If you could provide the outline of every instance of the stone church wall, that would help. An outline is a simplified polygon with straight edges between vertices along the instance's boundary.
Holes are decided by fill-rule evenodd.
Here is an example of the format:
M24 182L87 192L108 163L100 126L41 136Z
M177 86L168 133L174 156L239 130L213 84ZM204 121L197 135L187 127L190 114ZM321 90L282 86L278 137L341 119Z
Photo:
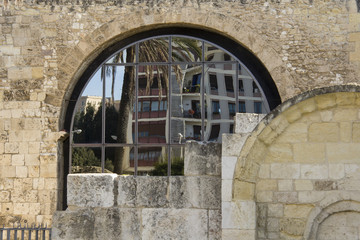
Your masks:
M360 16L357 0L339 1L309 1L305 0L253 1L202 0L166 1L88 1L62 0L58 1L2 0L0 6L0 166L0 224L25 223L51 223L53 213L62 206L64 160L62 143L69 129L64 129L64 120L69 98L78 79L105 47L139 32L163 27L178 26L190 27L214 32L234 40L251 51L267 68L277 87L283 101L315 88L345 84L358 84L360 73ZM334 187L329 183L334 180L331 170L335 165L345 169L340 175L347 179L352 162L336 161L328 155L337 148L335 155L339 153L358 152L353 137L358 131L356 119L338 119L340 111L356 112L348 106L330 106L327 111L321 109L322 115L315 114L313 123L296 120L295 138L305 137L320 148L292 143L283 143L269 147L270 154L260 172L268 171L270 175L263 178L254 174L245 183L234 182L233 189L250 189L263 204L257 209L267 209L274 200L285 201L275 207L286 210L287 199L299 199L314 194L309 189ZM320 156L317 162L304 162L297 155L303 148ZM297 180L281 179L273 178L288 163ZM306 165L327 173L326 178L306 178ZM318 127L326 131L334 128L340 131L317 140ZM351 181L341 184L337 178L334 188L338 189L351 187ZM269 126L262 135L265 145L272 137ZM260 224L261 232L265 234L280 234ZM274 226L280 225L287 215L275 217ZM295 183L304 184L306 189L299 193ZM230 195L236 199L242 193L237 191ZM294 116L300 113L298 107L294 107ZM255 187L254 178L262 180ZM333 190L322 190L324 195ZM304 224L305 219L295 220ZM271 193L271 202L266 193ZM251 224L251 235L255 231ZM314 202L304 202L316 206Z

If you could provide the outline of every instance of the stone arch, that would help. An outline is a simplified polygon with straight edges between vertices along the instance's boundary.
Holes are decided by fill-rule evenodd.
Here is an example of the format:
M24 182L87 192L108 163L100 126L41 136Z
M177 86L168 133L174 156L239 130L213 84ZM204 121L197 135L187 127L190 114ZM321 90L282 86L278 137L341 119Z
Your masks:
M322 228L327 221L341 220L338 218L343 218L350 214L351 215L356 214L358 219L360 214L360 202L358 196L338 196L333 199L330 204L322 208L315 208L310 214L307 224L304 236L305 239L313 240L318 239L324 239L319 236L319 233L323 235L325 229ZM331 234L342 233L342 229L332 226L332 230ZM357 222L354 218L355 224L358 224L358 220ZM339 225L342 222L337 221Z
M352 168L351 164L358 166L357 152L359 138L358 131L360 124L359 110L360 106L360 86L343 85L317 89L301 94L283 103L270 113L262 120L248 137L240 152L235 168L233 182L232 202L236 205L242 202L250 202L257 207L257 216L252 218L257 220L257 230L258 237L264 234L262 238L267 238L270 231L280 237L282 233L285 239L291 235L300 237L309 236L312 229L328 211L327 206L343 200L359 201L359 195L350 184L355 184L360 175L355 171L350 172L338 169ZM268 230L267 219L269 210L272 220L276 220L277 225L272 225L272 230ZM324 214L319 215L324 208ZM333 128L334 136L330 133ZM312 146L321 150L316 151Z
M240 181L255 182L259 169L259 165L262 161L268 145L272 143L289 125L299 119L304 115L317 111L339 106L355 105L360 106L360 87L353 85L337 85L339 86L334 86L316 89L306 92L284 102L266 116L257 126L244 144L237 162L234 175L234 181Z
M280 71L282 63L281 59L274 49L275 46L270 46L268 42L264 41L261 36L252 32L250 27L235 18L218 13L214 10L202 10L191 8L183 8L175 12L169 11L161 14L161 16L152 12L148 13L131 12L103 25L96 29L91 33L79 40L77 44L64 55L59 66L59 79L61 79L61 84L60 89L63 93L63 105L59 120L60 129L64 128L64 121L65 111L71 95L77 82L86 69L93 66L93 61L106 49L118 42L139 33L163 28L180 27L185 27L217 33L226 37L243 46L263 63L273 79L288 79L290 76ZM280 95L284 95L286 89L278 87Z

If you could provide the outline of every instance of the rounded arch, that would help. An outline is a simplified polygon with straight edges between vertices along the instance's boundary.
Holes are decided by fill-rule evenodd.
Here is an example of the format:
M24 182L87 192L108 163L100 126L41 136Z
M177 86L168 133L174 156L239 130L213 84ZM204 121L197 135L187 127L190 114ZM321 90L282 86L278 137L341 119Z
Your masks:
M285 97L287 90L285 85L280 83L281 79L291 79L291 77L287 72L281 71L283 63L280 56L275 50L276 46L271 46L269 42L265 41L262 36L253 32L250 26L233 17L217 13L215 9L207 8L206 10L191 8L180 8L177 12L171 11L161 14L161 18L157 13L150 10L144 14L135 11L117 18L99 27L83 38L71 49L69 49L62 59L59 68L59 79L61 79L61 83L59 87L63 94L62 98L64 99L60 114L59 123L60 129L66 128L66 112L69 107L66 105L71 105L71 96L79 79L85 74L86 69L93 67L97 58L103 54L103 51L138 34L148 33L160 29L183 28L192 29L196 32L200 30L204 32L216 34L222 38L226 38L234 42L256 58L265 68L267 73L274 81L273 85L280 94L278 98L273 100L276 102Z
M331 216L335 216L336 214L345 213L345 214L350 213L355 213L360 214L360 200L356 194L351 194L354 196L342 196L340 195L336 196L332 196L331 199L326 199L321 202L327 202L327 205L322 208L318 207L313 209L309 217L307 222L305 231L304 236L305 239L314 240L318 239L318 236L321 225L328 220Z
M281 103L281 98L276 85L270 73L260 59L253 54L249 49L240 44L232 38L220 34L214 31L206 30L192 26L185 26L175 25L170 27L167 25L160 25L156 26L148 26L140 32L137 31L131 34L125 33L124 36L117 36L105 43L108 47L102 46L101 51L97 51L96 56L91 62L86 61L88 64L85 70L85 66L79 67L79 72L73 76L72 83L69 84L66 97L68 105L66 106L66 110L62 113L63 119L61 129L69 129L71 119L71 115L76 103L78 97L87 81L96 69L102 63L115 52L132 43L139 40L156 36L178 34L194 37L207 40L221 47L227 51L230 52L243 63L248 68L255 78L260 80L259 83L269 103L270 109L273 109Z
M255 183L259 172L260 166L263 162L269 146L293 123L298 120L304 115L314 112L328 109L336 107L349 106L360 106L360 86L354 85L337 85L339 86L334 86L316 89L303 93L284 102L267 115L265 117L257 126L248 138L243 146L237 161L235 168L234 176L233 192L232 196L238 196L234 193L234 189L237 189L237 185L243 184L245 182ZM254 192L250 191L252 195L252 200L254 197Z

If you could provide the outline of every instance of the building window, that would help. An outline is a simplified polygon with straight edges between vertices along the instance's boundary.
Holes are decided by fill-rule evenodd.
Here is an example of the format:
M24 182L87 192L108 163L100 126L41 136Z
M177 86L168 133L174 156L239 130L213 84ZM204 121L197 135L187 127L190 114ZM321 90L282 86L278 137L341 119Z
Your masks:
M210 84L211 90L218 90L218 86L216 74L209 74Z
M258 114L261 114L262 112L262 103L260 102L254 102L254 112Z
M239 112L242 113L246 113L246 107L245 102L241 101L239 103Z
M230 116L234 116L235 115L236 109L235 103L228 103L229 111Z
M233 81L233 77L228 75L225 76L225 81L226 91L231 92L235 91L234 90Z
M213 101L212 104L213 114L219 114L220 112L220 106L219 101Z
M213 43L197 38L180 35L161 35L138 41L119 49L89 75L85 86L77 97L78 103L72 115L70 137L70 163L72 172L112 172L120 174L149 175L161 175L159 168L168 170L166 174L170 175L172 161L183 161L183 145L186 139L193 139L203 141L220 141L220 132L232 131L234 122L232 117L238 108L234 103L239 103L238 112L246 112L245 101L255 101L255 111L266 112L270 110L269 104L261 92L257 95L246 92L241 97L235 88L244 91L244 86L239 76L247 76L246 81L254 83L253 89L260 89L254 76L243 63L230 53ZM207 118L216 114L216 118ZM216 90L216 94L211 93Z

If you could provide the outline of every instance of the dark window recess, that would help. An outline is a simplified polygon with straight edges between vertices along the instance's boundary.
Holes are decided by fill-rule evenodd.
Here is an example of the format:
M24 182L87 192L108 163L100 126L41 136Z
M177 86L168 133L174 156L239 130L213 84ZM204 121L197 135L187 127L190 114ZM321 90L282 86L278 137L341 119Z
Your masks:
M262 103L260 102L254 102L254 112L259 114L262 113Z
M213 100L212 105L213 114L219 114L220 112L220 105L218 101L214 101Z
M232 116L236 115L235 114L235 108L236 108L234 103L230 103L228 104L229 110L229 114Z
M244 92L243 80L239 80L239 91Z
M211 90L216 90L218 89L217 78L216 74L209 74L210 84Z
M220 125L212 125L211 131L209 139L209 141L216 141L218 139L220 130Z
M197 126L195 125L193 126L194 138L196 140L200 140L201 138L201 126Z
M239 112L241 113L245 113L246 111L246 107L245 102L241 102L243 101L239 102Z
M228 92L232 92L234 91L233 82L233 77L228 75L229 76L225 76L225 81L226 89Z
M232 124L230 124L229 133L234 133L234 125Z

